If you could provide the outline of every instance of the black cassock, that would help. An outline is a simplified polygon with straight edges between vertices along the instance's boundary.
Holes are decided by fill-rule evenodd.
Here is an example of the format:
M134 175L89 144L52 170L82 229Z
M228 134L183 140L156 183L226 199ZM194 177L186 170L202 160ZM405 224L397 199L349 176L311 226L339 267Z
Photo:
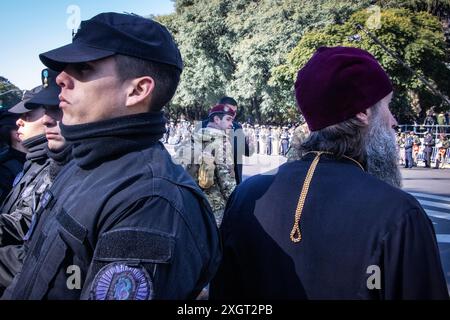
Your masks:
M297 243L291 241L290 234L294 224L294 217L302 186L314 155L307 155L304 159L281 166L276 175L258 175L247 180L237 187L228 203L221 228L224 250L223 261L216 276L211 284L210 299L250 298L279 299L449 299L432 222L414 197L373 177L349 160L335 160L329 156L323 155L314 173L299 224L303 240Z

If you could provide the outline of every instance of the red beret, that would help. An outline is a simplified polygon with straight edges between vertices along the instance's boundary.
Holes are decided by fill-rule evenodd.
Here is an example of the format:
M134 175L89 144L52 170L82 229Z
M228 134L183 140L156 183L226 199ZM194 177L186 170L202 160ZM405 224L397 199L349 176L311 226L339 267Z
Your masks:
M320 47L303 68L299 70L295 86L295 92L298 106L312 132L342 122L351 118L375 104L389 94L393 89L388 76L374 57L369 53L361 49L348 47Z
M235 111L227 105L225 104L218 104L216 105L210 109L208 116L209 117L213 115L223 114L227 114L232 116L233 118L236 114Z

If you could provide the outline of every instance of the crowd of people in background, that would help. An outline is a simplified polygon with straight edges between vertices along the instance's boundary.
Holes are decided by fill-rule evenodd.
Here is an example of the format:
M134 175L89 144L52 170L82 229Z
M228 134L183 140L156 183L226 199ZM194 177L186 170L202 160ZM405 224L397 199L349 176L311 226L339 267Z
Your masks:
M417 132L413 131L403 132L399 131L397 134L397 141L399 153L399 163L406 168L410 168L424 165L425 168L431 168L433 164L434 169L445 168L449 163L450 159L449 155L450 141L447 133L443 132L439 133L433 133L430 129L423 132Z
M301 125L297 124L290 124L286 126L268 125L264 125L243 123L242 128L246 138L253 147L254 149L254 153L264 155L287 156L289 149L292 144L295 129ZM197 126L195 122L191 122L182 117L182 118L176 121L172 120L166 125L167 132L164 134L163 141L165 144L172 145L176 145L190 139Z
M450 146L449 135L445 130L446 120L444 113L440 113L442 121L431 123L431 119L435 119L430 112L425 121L426 125L422 126L422 131L420 130L421 126L417 126L414 131L403 131L399 129L397 135L397 141L399 152L399 165L409 168L420 166L427 168L445 168L448 164L450 159L448 150ZM297 123L284 126L276 125L265 125L242 123L243 131L250 144L254 150L252 153L263 155L284 156L289 158L289 151L295 142L296 128L302 129L297 133L298 137L297 140L303 140L308 133L307 126L301 125ZM166 132L162 139L165 144L172 145L177 145L187 140L190 140L196 128L196 123L189 121L182 117L176 121L170 120L166 125Z

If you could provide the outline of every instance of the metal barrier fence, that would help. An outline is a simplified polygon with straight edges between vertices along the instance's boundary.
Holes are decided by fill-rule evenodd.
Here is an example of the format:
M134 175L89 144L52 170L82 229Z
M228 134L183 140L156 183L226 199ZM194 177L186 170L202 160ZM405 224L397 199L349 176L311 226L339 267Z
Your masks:
M417 134L422 136L427 132L425 131L429 131L436 137L434 138L438 138L441 133L443 133L447 135L447 136L450 135L450 125L429 125L409 124L402 124L397 126L399 127L401 132L408 132L412 131Z
M420 146L418 155L417 156L417 161L424 161L425 157L423 150L425 148L422 146ZM440 148L433 147L433 149L431 157L431 162L435 162L438 155L439 150L438 149ZM444 158L442 160L443 163L446 164L450 164L450 160L449 151L447 151Z
M407 133L413 131L418 136L422 138L421 143L417 156L417 162L424 162L425 156L424 152L423 137L427 131L430 131L434 137L437 143L439 137L442 133L449 137L450 137L450 125L429 125L407 124L398 125L401 132ZM435 163L438 156L439 150L438 146L432 148L431 162ZM448 149L444 157L441 162L446 165L450 165L450 149ZM404 148L401 148L400 153L400 157L404 159Z

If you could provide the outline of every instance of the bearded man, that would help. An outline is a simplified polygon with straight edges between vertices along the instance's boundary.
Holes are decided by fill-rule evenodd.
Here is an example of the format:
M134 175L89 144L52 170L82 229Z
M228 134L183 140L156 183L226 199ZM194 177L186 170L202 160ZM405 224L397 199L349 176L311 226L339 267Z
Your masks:
M295 86L297 102L311 132L309 136L298 148L300 159L281 166L275 175L257 175L239 185L229 199L221 227L224 255L219 271L211 284L210 297L214 299L241 298L264 299L449 299L432 223L415 198L399 189L401 178L397 165L395 131L396 121L389 110L393 88L388 76L373 56L360 49L344 47L321 47L298 73Z

